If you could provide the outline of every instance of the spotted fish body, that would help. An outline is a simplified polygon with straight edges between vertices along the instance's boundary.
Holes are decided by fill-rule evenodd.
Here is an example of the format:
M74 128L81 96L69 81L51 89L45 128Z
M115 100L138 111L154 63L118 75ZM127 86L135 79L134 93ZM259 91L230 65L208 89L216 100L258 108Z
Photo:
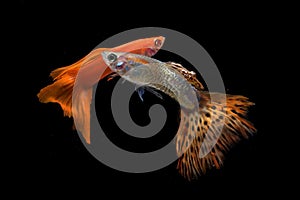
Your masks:
M167 63L162 62L158 60L145 56L135 54L127 53L116 53L112 53L118 57L113 63L109 63L106 59L107 64L111 67L112 70L118 73L125 79L138 85L143 86L149 86L161 91L165 93L178 101L180 105L186 109L193 110L198 106L196 92L195 88L192 86L180 72L172 67ZM103 54L105 59L110 52L104 52Z
M107 59L109 52L102 55L106 64L110 66L112 70L119 74L123 78L139 85L145 84L161 91L176 99L185 108L193 108L192 110L188 109L181 109L180 117L181 121L175 139L176 151L179 158L177 167L180 174L188 180L196 179L201 175L205 174L208 169L213 168L219 169L223 164L224 156L232 146L242 139L247 138L255 132L256 130L252 123L245 118L249 107L255 104L248 100L248 98L240 95L232 95L209 92L205 91L203 86L196 77L195 73L186 69L179 64L171 62L165 63L146 57L133 55L128 61L122 53L115 55L115 61ZM191 98L182 98L182 96L188 97L191 91L196 92L197 100L197 108L191 107ZM127 58L132 55L127 54Z

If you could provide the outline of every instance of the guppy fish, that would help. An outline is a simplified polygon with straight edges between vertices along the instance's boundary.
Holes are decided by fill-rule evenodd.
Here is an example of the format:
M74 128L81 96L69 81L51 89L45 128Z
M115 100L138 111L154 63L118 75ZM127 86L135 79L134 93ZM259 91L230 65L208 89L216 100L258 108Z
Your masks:
M103 51L102 55L105 62L111 69L125 79L138 85L146 85L162 91L178 101L185 109L181 109L180 117L181 121L175 139L176 151L179 158L177 168L180 174L189 180L196 178L204 173L209 169L213 167L219 169L223 163L224 155L230 148L234 144L243 138L247 138L256 131L252 123L245 119L248 108L254 104L247 99L249 98L239 95L227 95L224 104L224 94L216 93L205 91L203 86L198 80L194 72L189 71L179 64L171 62L163 63L157 60L143 56L129 53L115 52L111 52ZM197 111L187 112L187 110L191 108L188 100L175 98L176 88L189 88L187 87L173 84L185 83L178 74L179 72L192 86L197 95L198 101ZM201 151L206 153L204 157L199 156ZM212 140L217 142L211 146ZM157 84L157 80L161 81L161 84Z
M90 143L90 107L92 96L92 87L100 80L111 74L112 72L105 64L102 58L101 53L106 50L113 51L131 52L137 54L145 55L150 57L156 54L157 52L163 45L165 38L161 36L148 38L140 39L112 48L99 48L94 50L89 54L80 60L73 64L68 66L59 68L51 72L50 76L54 79L54 83L40 90L38 94L39 101L43 103L54 102L59 104L63 110L64 116L73 117L76 125L76 129L81 132L87 143ZM80 85L75 83L76 77L80 69Z

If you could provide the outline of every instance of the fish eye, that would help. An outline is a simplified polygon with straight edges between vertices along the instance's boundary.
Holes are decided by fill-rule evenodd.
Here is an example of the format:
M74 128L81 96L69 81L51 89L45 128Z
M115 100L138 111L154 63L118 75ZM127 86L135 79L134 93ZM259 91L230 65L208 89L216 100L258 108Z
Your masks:
M162 40L158 39L157 38L154 42L154 43L156 47L160 47L162 44Z
M117 59L117 55L112 53L108 55L107 58L110 62L112 62L116 60Z
M116 64L116 68L117 70L121 70L126 66L126 62L121 61L117 63Z

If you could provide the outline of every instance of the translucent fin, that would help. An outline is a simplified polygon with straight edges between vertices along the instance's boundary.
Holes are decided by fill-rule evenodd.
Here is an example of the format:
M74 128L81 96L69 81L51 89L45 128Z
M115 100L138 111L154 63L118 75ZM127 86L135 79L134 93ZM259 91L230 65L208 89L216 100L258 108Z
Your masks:
M254 105L246 97L238 95L227 95L226 105L219 102L211 102L209 97L214 96L215 100L221 95L217 93L200 92L201 99L199 107L199 112L187 115L182 110L181 116L184 126L179 127L176 138L176 148L178 155L182 155L179 159L177 167L180 173L189 180L196 178L200 175L205 173L207 169L214 167L219 169L222 165L224 157L224 153L228 151L232 145L236 144L241 138L245 138L257 131L251 123L245 119L247 111L249 106ZM212 149L209 149L209 142L217 140L217 142ZM200 159L200 151L206 151L206 156ZM190 142L190 146L185 146ZM195 140L190 141L193 137ZM215 134L217 133L221 133L221 135Z
M90 108L92 96L92 88L85 89L79 88L75 88L73 100L73 107L72 109L75 126L77 130L81 133L87 143L90 144Z
M145 101L143 99L144 91L145 93L144 87L138 87L137 89L137 86L135 90L137 91L138 95L142 102Z
M59 103L63 110L65 116L72 117L72 96L74 84L77 75L79 70L82 65L86 65L91 62L99 56L104 49L100 48L94 50L88 55L75 63L69 66L59 68L52 71L50 75L53 79L54 83L40 90L37 96L42 103L46 103L50 102ZM107 72L110 73L112 72Z
M156 96L161 99L163 99L162 95L154 89L150 87L145 86L144 89L148 91Z

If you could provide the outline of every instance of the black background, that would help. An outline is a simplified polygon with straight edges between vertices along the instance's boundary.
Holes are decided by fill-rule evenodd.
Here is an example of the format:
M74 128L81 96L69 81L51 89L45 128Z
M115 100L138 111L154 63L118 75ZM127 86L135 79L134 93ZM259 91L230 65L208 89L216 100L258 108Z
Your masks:
M169 7L163 8L160 4L152 3L141 5L135 8L129 4L122 6L112 2L108 2L99 6L95 3L49 3L29 2L24 0L17 3L15 10L18 15L13 24L17 27L14 35L22 52L15 60L22 61L18 64L19 76L19 91L26 93L22 100L14 98L22 108L21 125L16 125L16 129L20 127L23 131L18 131L18 136L23 139L22 144L22 150L18 152L18 156L22 158L18 165L16 180L25 185L26 180L31 180L40 188L54 192L60 189L64 190L70 186L77 190L87 187L89 191L95 191L99 192L113 188L117 191L124 187L130 187L130 191L134 191L137 186L146 194L157 190L172 191L179 194L214 195L221 194L231 197L257 196L268 191L266 185L277 186L274 149L273 135L269 135L267 117L261 92L265 92L267 87L264 83L261 68L265 65L262 61L267 35L266 31L269 25L269 19L261 17L263 10L255 8L244 8L219 11L210 6L197 7L192 5L180 5L176 9ZM227 156L223 168L219 170L212 170L197 180L190 182L182 178L176 171L176 162L158 171L142 174L135 174L120 172L105 166L88 153L75 131L71 129L73 124L72 119L63 117L61 109L58 104L40 104L36 96L40 89L52 82L48 74L55 69L75 62L87 54L103 40L122 31L134 28L147 26L164 27L179 31L191 37L203 46L210 55L220 70L228 93L233 94L240 94L248 97L257 104L250 110L249 118L255 125L258 130L257 134L247 141L243 141L233 148ZM129 147L136 142L136 151L142 146L138 141L127 140L130 145L122 143L116 136L112 136L116 142ZM103 93L109 95L109 89L113 87L114 81L109 83L103 82L98 83L108 86ZM97 96L99 105L106 102L105 98L101 99L102 91ZM166 99L164 103L177 108L173 101ZM157 141L150 141L149 147L157 145ZM147 93L149 100L145 101L146 106L153 97ZM139 102L139 108L143 109L143 103ZM167 125L172 129L174 122ZM164 58L158 52L157 58Z

